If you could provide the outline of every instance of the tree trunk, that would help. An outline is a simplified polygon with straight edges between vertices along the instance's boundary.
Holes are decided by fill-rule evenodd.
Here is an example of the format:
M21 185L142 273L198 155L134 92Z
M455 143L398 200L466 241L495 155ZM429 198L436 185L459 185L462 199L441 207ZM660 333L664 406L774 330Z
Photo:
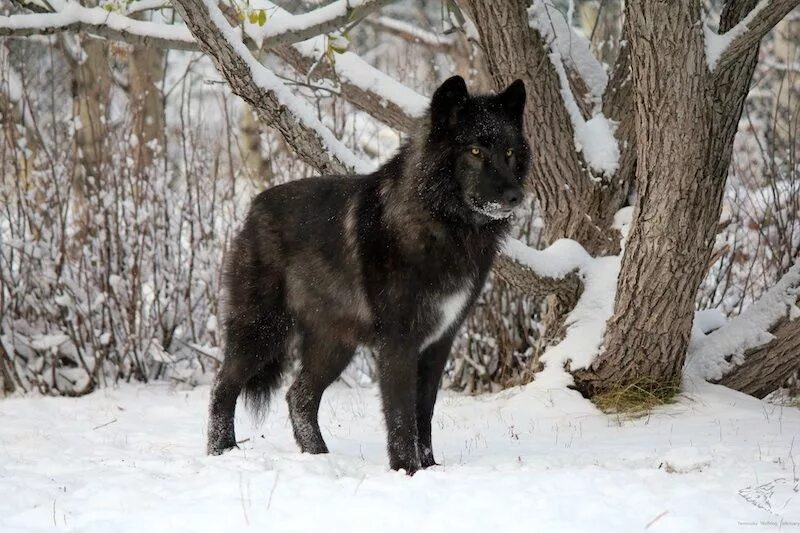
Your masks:
M141 177L152 164L156 157L166 149L165 122L165 114L163 97L159 85L164 75L164 52L159 48L134 46L129 57L129 87L132 121L132 132L136 137L137 142L134 152L134 174Z
M714 241L734 137L754 67L757 48L723 71L710 73L706 64L699 2L684 3L641 0L626 3L636 110L637 170L638 195L618 282L615 311L607 326L603 352L589 369L575 371L577 386L588 396L645 379L656 386L679 381L690 337L696 293L707 270L707 263ZM725 10L720 28L723 32L752 8L739 3L739 13Z
M99 190L103 163L105 159L106 117L111 78L108 62L108 45L102 41L86 38L82 44L83 56L82 61L72 61L72 84L73 112L76 122L76 129L74 138L77 166L73 174L73 200L79 227L76 237L76 243L82 242L92 231L91 213L88 207L88 199Z
M252 111L249 106L245 106L242 110L241 116L239 122L239 129L241 133L240 147L242 160L243 165L248 176L254 183L265 186L269 186L274 178L270 159L264 156L261 139L261 128Z

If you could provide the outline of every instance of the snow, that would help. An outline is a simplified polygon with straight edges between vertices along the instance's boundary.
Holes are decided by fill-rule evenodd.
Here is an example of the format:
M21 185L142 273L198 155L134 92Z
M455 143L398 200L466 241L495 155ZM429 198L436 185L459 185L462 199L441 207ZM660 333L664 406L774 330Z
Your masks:
M274 13L270 12L268 22L261 27L259 46L261 41L281 34L306 30L325 24L334 19L348 15L348 12L373 2L375 0L337 0L319 8L297 15L281 16L278 12Z
M732 368L741 363L743 355L747 350L759 347L771 341L774 337L769 331L779 320L787 316L791 319L796 319L800 312L796 304L800 290L800 263L796 263L774 286L769 289L754 303L737 316L707 335L699 335L696 328L688 351L684 374L710 380L718 380Z
M433 420L434 451L441 465L409 477L389 470L377 389L334 385L323 398L320 420L331 454L314 456L300 453L293 441L283 391L279 392L263 427L252 426L244 413L236 417L242 447L218 458L204 455L208 387L179 391L165 385L129 386L104 390L82 398L25 397L0 400L0 530L9 533L21 531L232 531L247 527L269 532L330 531L492 531L711 532L738 531L745 522L785 521L784 528L800 520L800 497L794 465L800 459L795 441L800 435L800 412L795 408L771 405L721 387L700 383L681 396L676 404L662 407L647 417L629 421L603 415L573 390L521 388L475 397L442 391Z
M558 52L550 52L549 58L559 78L561 96L573 127L575 148L583 154L586 161L594 170L603 174L612 175L617 171L620 156L618 143L614 135L615 125L600 112L596 113L591 119L585 120L572 92L564 65Z
M727 318L719 309L713 308L709 309L704 309L695 312L693 326L697 328L699 332L705 335L725 325Z
M556 345L547 348L539 360L546 365L536 379L539 387L567 386L573 383L573 377L563 369L568 362L571 369L588 368L602 348L602 344L607 322L613 312L620 261L620 256L608 256L594 259L581 267L580 271L584 285L584 289L574 309L567 315L566 322L567 327L564 339Z
M772 0L761 0L748 14L748 15L732 28L726 32L722 34L717 33L707 25L704 25L706 61L710 71L714 71L721 56L734 40L746 31L749 25L762 10L770 4Z

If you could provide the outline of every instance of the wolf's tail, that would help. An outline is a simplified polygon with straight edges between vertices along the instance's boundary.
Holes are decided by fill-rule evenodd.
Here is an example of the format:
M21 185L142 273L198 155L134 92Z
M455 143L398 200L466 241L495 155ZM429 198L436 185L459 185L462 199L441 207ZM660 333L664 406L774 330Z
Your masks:
M272 394L281 385L284 366L283 361L279 360L274 360L264 365L244 386L242 394L247 408L258 422L263 422L269 407L269 404Z

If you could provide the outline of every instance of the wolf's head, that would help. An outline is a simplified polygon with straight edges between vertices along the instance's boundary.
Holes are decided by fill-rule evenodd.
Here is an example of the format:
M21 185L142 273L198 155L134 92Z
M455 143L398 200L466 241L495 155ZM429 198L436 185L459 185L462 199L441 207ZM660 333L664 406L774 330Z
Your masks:
M530 152L523 130L523 114L526 97L525 87L521 80L517 80L497 95L470 96L462 77L456 76L447 80L436 90L431 101L428 149L436 152L440 167L448 177L450 210L457 210L463 217L479 224L508 217L524 198L523 184L528 171Z

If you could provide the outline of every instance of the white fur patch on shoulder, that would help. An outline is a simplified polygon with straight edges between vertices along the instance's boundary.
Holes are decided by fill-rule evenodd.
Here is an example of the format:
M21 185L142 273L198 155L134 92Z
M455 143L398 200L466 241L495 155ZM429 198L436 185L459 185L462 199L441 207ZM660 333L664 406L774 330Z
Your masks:
M448 295L443 297L439 303L438 308L440 316L438 324L428 337L426 337L421 346L419 351L423 351L429 346L438 340L449 330L462 314L467 304L472 293L473 285L472 281L468 281L466 285L461 289Z

